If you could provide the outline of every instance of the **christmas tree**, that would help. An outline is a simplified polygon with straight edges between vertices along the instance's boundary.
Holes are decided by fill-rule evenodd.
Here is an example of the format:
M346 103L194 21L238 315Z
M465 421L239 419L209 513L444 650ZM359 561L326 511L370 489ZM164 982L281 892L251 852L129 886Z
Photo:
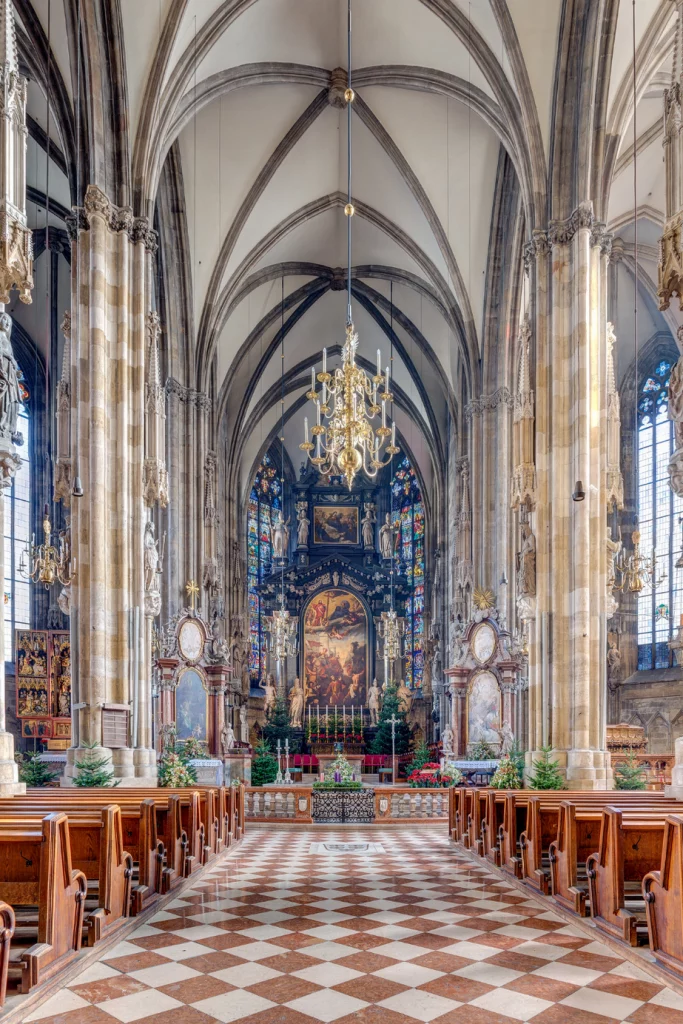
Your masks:
M283 696L278 696L267 713L266 723L263 730L263 737L274 750L279 739L283 748L286 740L290 740L290 750L293 750L292 743L292 730L289 719L289 711L287 699Z
M400 704L395 684L387 687L384 693L377 731L372 746L372 754L392 754L392 731L391 720L394 715L397 720L395 727L395 754L406 753L409 749L411 741L411 731L406 722L406 713L400 710Z
M120 780L114 781L114 770L109 768L110 762L108 758L104 756L99 757L91 753L87 756L85 760L75 761L75 767L79 770L74 779L74 785L78 787L109 787L119 785ZM87 750L94 751L100 744L82 744Z
M617 790L646 790L645 770L638 763L634 752L630 751L625 761L621 763L615 768L614 775L614 785Z
M426 764L431 762L431 755L429 750L423 742L414 752L413 760L406 770L409 776L413 771L421 769Z
M276 758L269 748L268 743L262 740L255 745L252 763L251 783L254 787L274 783L278 770L278 763Z
M518 789L522 788L522 783L515 762L508 755L504 755L501 759L494 775L490 783L490 787L498 789Z
M61 774L61 770L50 768L49 764L39 760L39 752L29 752L25 754L18 753L14 756L18 766L19 779L29 787L43 787L51 784Z
M532 762L532 771L529 776L528 781L529 788L539 790L559 790L564 788L564 780L558 762L550 758L552 746L541 747L541 758Z

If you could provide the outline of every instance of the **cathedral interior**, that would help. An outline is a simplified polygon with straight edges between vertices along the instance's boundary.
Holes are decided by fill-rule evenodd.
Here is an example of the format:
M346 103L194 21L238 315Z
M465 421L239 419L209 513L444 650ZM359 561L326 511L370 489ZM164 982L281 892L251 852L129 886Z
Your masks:
M639 787L654 804L623 804L643 828L660 828L657 857L683 823L683 603L683 0L0 0L0 518L3 524L4 616L0 621L0 812L31 815L93 888L75 837L105 810L78 797L116 785L106 831L131 812L140 838L154 817L158 869L133 854L124 920L148 905L236 840L242 899L254 903L271 870L279 880L253 919L253 940L273 959L237 982L241 955L215 939L235 883L227 867L208 875L216 904L190 921L203 887L186 889L129 939L86 961L90 976L71 990L59 962L24 954L20 989L58 1002L5 1001L0 938L0 1020L120 1021L407 1024L411 1021L683 1024L683 893L658 933L649 895L625 945L649 945L660 972L643 980L620 945L622 924L584 953L566 917L567 971L531 978L551 958L530 931L553 917L539 901L526 929L481 898L491 944L477 947L476 906L459 926L458 887L476 883L476 852L486 857L485 890L514 904L516 890L497 892L494 865L523 885L558 857L529 866L532 809L504 852L513 804L480 804L477 786L495 794L500 765L517 765L513 792L562 787L576 814L604 814L604 793ZM378 991L356 977L379 942L321 958L330 976L281 935L293 886L314 884L286 871L278 856L309 857L300 828L326 821L332 846L356 823L353 895L362 902L391 868L393 895L373 896L387 947L434 934L410 981L399 976L400 951L377 953ZM408 867L439 890L439 862L455 857L433 930L403 923ZM196 999L182 996L165 949L213 939L183 970L209 977L200 957L224 958ZM325 852L319 927L310 944L344 942L334 893L338 850ZM113 896L100 867L101 914L85 915L83 951L111 940ZM20 883L0 871L0 916L9 935ZM434 830L391 830L401 818L449 818L448 842ZM535 898L575 909L551 869ZM416 804L409 792L433 772L443 789ZM598 897L587 880L581 909L600 922ZM490 993L516 982L510 1005ZM556 776L557 787L538 785L540 766ZM622 977L624 992L587 973ZM335 785L350 798L335 819ZM0 844L19 833L0 819ZM496 948L501 976L480 952ZM367 810L349 818L353 793ZM185 917L176 934L162 915ZM509 953L504 938L533 947ZM58 831L68 816L72 847Z

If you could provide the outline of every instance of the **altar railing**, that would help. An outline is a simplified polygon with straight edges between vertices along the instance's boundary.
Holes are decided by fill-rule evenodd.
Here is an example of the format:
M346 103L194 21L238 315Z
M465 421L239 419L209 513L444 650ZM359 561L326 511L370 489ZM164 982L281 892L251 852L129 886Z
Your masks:
M374 810L376 823L397 823L411 821L425 821L442 820L446 822L448 818L448 789L415 789L408 787L383 786L374 790ZM303 824L313 824L312 809L312 787L296 786L245 787L245 816L247 821L258 822L297 822Z

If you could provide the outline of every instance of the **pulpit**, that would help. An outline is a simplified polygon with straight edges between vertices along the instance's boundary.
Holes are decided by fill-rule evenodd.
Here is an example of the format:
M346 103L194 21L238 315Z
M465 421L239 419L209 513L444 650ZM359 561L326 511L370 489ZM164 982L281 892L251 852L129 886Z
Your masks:
M205 744L211 757L223 759L223 735L226 713L230 718L241 697L241 680L232 678L230 670L228 646L225 640L213 634L209 625L194 608L186 608L169 622L162 636L157 664L160 679L159 688L160 703L158 716L157 747L162 749L169 736L174 734L178 742L193 738Z
M508 753L515 739L516 703L523 659L512 636L499 622L496 608L490 603L482 602L483 607L476 608L473 617L456 638L454 665L444 672L449 681L452 704L451 725L453 736L453 752L456 757L466 758L477 745L489 747L494 755Z

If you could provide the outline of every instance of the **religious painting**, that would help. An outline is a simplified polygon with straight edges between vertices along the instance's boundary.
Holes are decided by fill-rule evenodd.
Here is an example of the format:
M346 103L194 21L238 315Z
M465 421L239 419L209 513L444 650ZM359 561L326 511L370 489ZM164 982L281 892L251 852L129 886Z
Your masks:
M16 671L18 677L41 677L46 678L48 674L47 659L47 635L45 631L38 631L16 630Z
M66 632L55 632L50 635L50 661L53 701L53 716L61 718L70 718L71 710L71 671L70 648L70 634Z
M71 736L71 719L61 721L57 720L53 721L52 725L53 727L53 737L60 739L65 739L69 740Z
M207 694L201 674L195 669L186 669L181 675L175 691L177 739L182 741L193 737L199 740L207 740Z
M357 506L317 506L313 508L314 544L337 545L359 545L359 510Z
M24 738L31 738L44 739L49 738L52 734L52 722L48 719L24 719L21 724L21 733Z
M498 744L500 740L498 729L500 725L501 709L501 696L497 678L491 671L483 671L476 674L470 683L467 698L467 744L475 744L479 742L490 744Z
M305 693L308 701L321 706L330 705L360 706L365 704L368 668L368 621L365 609L359 598L349 590L334 588L324 590L313 596L307 607L304 619L304 637L303 652Z

